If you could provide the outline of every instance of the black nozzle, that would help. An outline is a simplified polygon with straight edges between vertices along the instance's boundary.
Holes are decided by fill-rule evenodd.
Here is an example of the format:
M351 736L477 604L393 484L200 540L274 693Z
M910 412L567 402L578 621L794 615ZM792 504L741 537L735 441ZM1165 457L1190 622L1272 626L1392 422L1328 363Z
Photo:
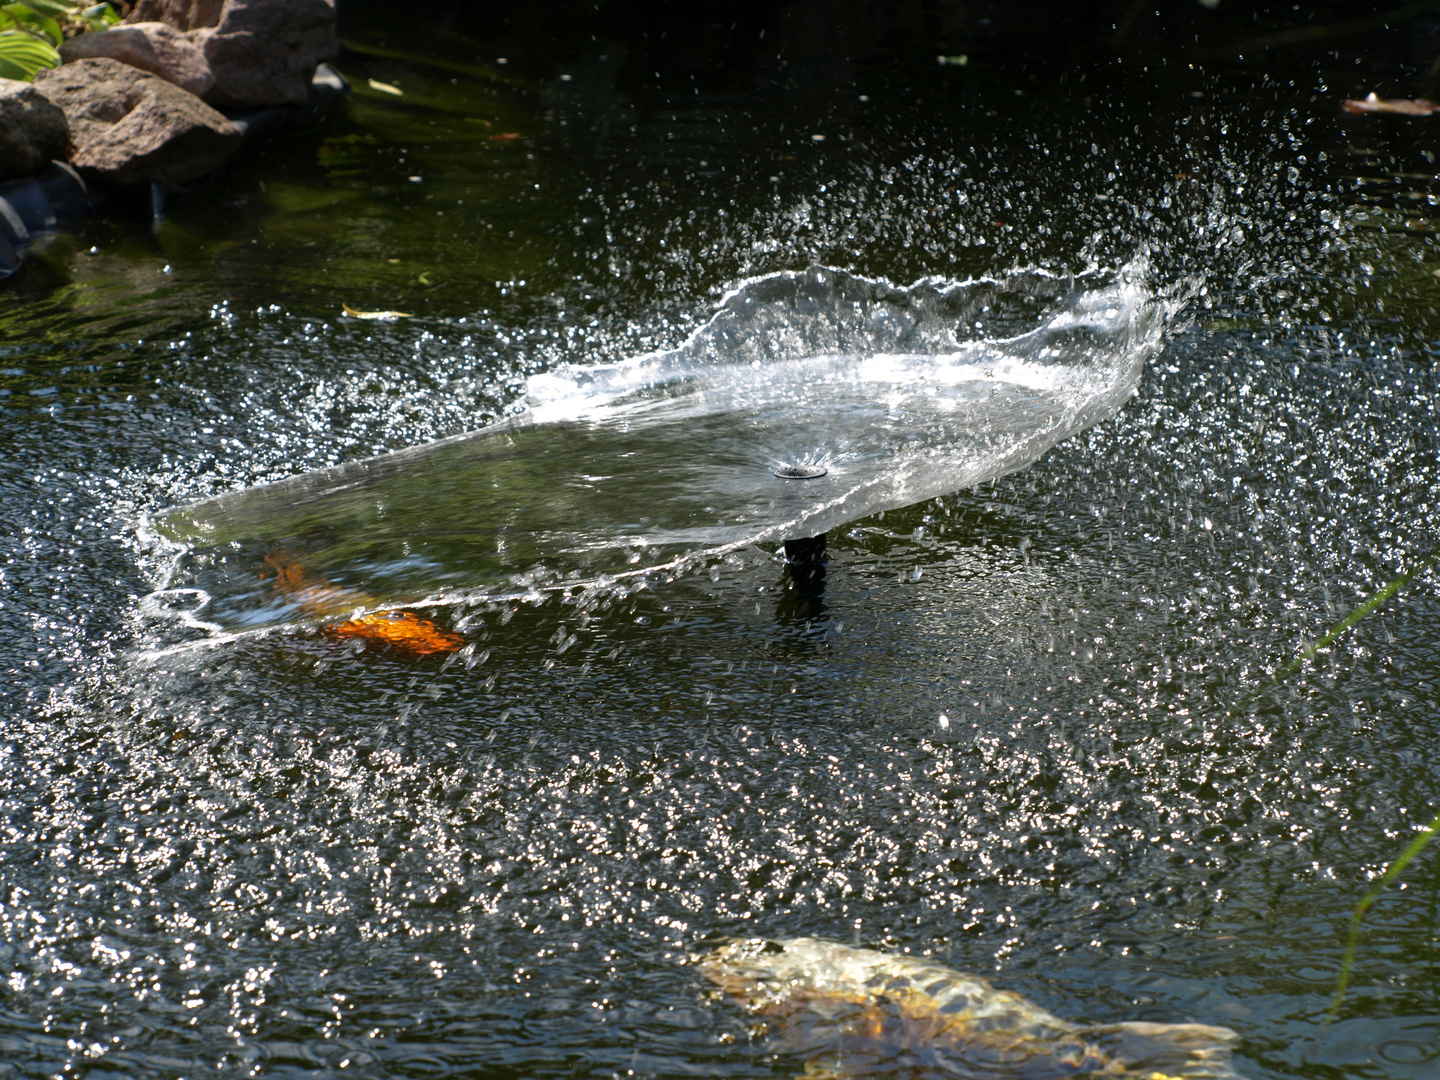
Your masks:
M823 533L816 536L784 540L784 560L793 577L798 579L823 576L828 561L827 550L827 534Z

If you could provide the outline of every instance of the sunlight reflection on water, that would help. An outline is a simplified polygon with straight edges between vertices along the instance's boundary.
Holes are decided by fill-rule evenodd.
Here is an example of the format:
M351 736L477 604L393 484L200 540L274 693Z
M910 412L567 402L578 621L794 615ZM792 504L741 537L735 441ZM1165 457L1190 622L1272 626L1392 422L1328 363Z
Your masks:
M1434 583L1420 583L1251 709L1233 704L1434 538L1437 447L1433 238L1389 195L1366 202L1355 173L1419 174L1420 128L1336 129L1312 87L1125 84L1102 113L1070 93L951 97L867 85L874 111L837 114L826 143L793 146L794 95L697 102L691 87L644 117L620 100L587 114L549 97L525 114L523 87L407 69L437 103L418 137L413 103L358 101L340 129L278 149L287 176L238 168L156 233L115 224L29 263L4 318L0 679L0 1076L106 1067L123 1074L402 1075L486 1070L517 1075L750 1075L798 1068L747 1042L743 1015L711 1001L682 958L711 936L812 935L917 955L988 976L1065 1018L1220 1024L1240 1030L1242 1075L1427 1080L1434 1064L1423 905L1401 890L1375 909L1347 1013L1322 1027L1345 920L1359 888L1432 801L1440 731ZM1030 266L1051 285L967 312L960 344L1018 337L1140 246L1149 247L1153 284L1204 278L1125 406L1017 473L852 519L834 529L824 589L799 590L765 547L607 585L538 577L422 614L466 637L464 649L417 659L287 626L217 648L142 659L146 644L204 636L215 614L190 584L157 594L171 553L136 540L144 515L493 424L568 362L615 372L626 358L670 353L706 324L734 282L826 264L868 281L1000 282ZM442 565L410 545L330 584L359 593ZM418 312L392 324L347 321L340 304ZM640 487L623 520L654 525L658 500ZM493 145L474 115L483 99L490 122L526 137ZM818 438L771 454L825 451Z

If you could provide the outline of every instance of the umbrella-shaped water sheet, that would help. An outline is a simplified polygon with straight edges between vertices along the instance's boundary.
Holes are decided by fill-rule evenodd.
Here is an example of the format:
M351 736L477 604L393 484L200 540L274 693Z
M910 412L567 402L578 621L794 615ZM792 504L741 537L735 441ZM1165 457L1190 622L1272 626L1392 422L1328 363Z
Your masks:
M1133 265L1086 289L1041 273L967 283L926 281L904 288L823 268L748 281L725 298L712 318L677 349L611 364L566 365L529 380L523 416L484 430L180 507L158 517L156 531L182 547L167 588L192 588L209 598L205 620L228 631L315 618L315 598L276 588L262 571L277 551L363 610L499 594L537 584L589 582L761 542L815 535L852 520L980 483L1028 465L1060 440L1113 414L1131 395L1179 299L1153 292Z

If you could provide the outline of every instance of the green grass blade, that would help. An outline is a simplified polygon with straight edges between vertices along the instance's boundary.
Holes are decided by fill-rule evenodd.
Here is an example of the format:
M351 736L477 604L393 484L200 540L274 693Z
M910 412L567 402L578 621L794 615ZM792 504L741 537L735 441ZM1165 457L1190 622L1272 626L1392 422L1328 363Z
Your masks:
M1268 681L1242 698L1238 704L1246 704L1297 672L1321 650L1331 644L1377 608L1394 597L1414 577L1433 566L1440 560L1440 551L1432 551L1411 567L1405 570L1367 600L1353 610L1317 641L1304 647L1294 659L1274 673Z
M1352 916L1345 953L1332 1002L1327 1014L1327 1022L1336 1016L1341 1005L1349 982L1357 946L1360 926L1366 913L1383 891L1430 843L1440 831L1440 815L1437 815L1423 831L1411 842L1397 859L1392 862L1381 877L1364 896L1356 907Z
M1427 918L1427 957L1432 995L1438 1012L1440 1012L1440 972L1437 973L1435 941L1436 931L1437 909L1440 905L1440 859L1437 859L1432 879Z
M1297 656L1279 670L1265 683L1242 698L1240 704L1246 704L1298 671L1321 650L1335 641L1382 605L1392 599L1414 578L1440 561L1440 549L1427 554L1410 567L1405 569L1372 596L1354 609L1317 641L1303 648ZM1437 815L1390 865L1357 905L1352 916L1344 957L1327 1019L1333 1019L1341 1006L1351 977L1361 924L1367 912L1381 894L1432 841L1440 830L1440 815ZM1440 865L1436 865L1436 875L1431 892L1429 911L1430 944L1429 963L1432 991L1440 1008L1440 980L1436 974L1433 941L1440 887Z

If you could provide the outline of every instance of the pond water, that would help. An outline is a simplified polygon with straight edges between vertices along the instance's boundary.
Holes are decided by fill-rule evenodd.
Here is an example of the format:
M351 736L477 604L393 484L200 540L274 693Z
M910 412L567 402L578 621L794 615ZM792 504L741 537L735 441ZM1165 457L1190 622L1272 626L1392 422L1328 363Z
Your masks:
M487 33L484 6L446 35L371 7L347 8L343 68L356 93L324 129L276 142L176 205L164 224L106 221L55 241L0 292L0 776L0 1076L785 1076L804 1063L769 1050L687 960L727 936L809 936L917 955L982 975L1074 1023L1189 1022L1234 1028L1244 1077L1433 1078L1440 1064L1425 861L1368 918L1350 994L1333 1024L1324 1022L1355 900L1434 809L1440 749L1440 598L1425 577L1277 688L1251 693L1349 610L1431 549L1440 478L1433 164L1440 132L1425 119L1342 116L1339 101L1378 88L1368 68L1191 65L1173 53L1045 67L887 45L857 60L783 16L743 26L746 62L717 67L703 31L669 45L630 27L539 16ZM771 537L624 580L484 585L415 610L466 645L424 658L326 636L282 611L263 633L208 639L179 550L156 529L168 509L475 430L522 413L559 382L683 345L746 280L818 271L908 289L995 288L949 327L958 343L1014 339L1056 318L1076 289L1117 282L1141 259L1148 294L1178 297L1128 403L1018 472L832 526L823 583L788 577ZM363 549L372 526L345 516L326 540ZM237 556L226 581L265 572L258 550ZM393 321L347 317L341 307L409 312Z

